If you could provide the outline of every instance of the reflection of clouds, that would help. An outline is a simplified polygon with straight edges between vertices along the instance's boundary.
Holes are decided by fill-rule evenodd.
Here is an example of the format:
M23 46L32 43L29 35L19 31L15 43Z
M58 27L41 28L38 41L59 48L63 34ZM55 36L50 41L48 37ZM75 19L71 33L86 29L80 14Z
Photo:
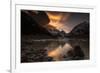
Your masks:
M59 60L59 58L61 58L60 52L62 48L60 45L59 47L55 48L53 49L55 50L48 51L48 55L49 57L53 57L54 60Z
M48 49L48 55L49 57L53 57L54 60L63 60L63 56L66 55L67 55L68 51L72 50L72 46L71 48L70 44L67 43L63 46L59 45L57 48L53 48L55 49L49 51Z
M61 61L74 60L89 59L89 48L88 41L84 41L79 39L79 41L76 39L67 40L65 41L66 40L60 41L55 40L49 41L51 40L46 41L48 40L44 41L39 41L35 40L35 42L32 37L28 39L27 40L24 36L24 40L25 39L22 47L21 47L23 51L22 50L21 56L23 60L21 61L26 62L38 62L49 61L53 61L53 60L57 61ZM76 44L78 46L80 46L75 48ZM82 54L83 51L83 56ZM84 56L85 54L85 58Z

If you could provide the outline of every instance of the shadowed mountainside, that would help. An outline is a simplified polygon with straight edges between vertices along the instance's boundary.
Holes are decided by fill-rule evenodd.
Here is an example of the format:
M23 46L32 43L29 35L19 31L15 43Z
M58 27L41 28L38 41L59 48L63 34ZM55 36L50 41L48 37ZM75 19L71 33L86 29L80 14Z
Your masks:
M89 39L89 23L84 21L84 22L81 23L74 27L70 33L68 34L69 36L78 37L88 37Z

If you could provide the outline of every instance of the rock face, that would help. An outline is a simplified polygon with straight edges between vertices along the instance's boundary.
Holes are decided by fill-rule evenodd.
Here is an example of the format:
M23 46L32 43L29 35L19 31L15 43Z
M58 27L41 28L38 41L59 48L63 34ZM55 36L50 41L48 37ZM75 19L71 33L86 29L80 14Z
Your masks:
M46 29L41 26L43 26L49 23L49 19L45 12L40 12L36 13L31 11L30 11L25 10L21 11L21 33L24 34L35 34L33 35L40 34L49 34L46 30Z
M84 37L88 37L89 35L89 23L88 22L84 22L77 25L77 26L73 28L69 35L72 36Z

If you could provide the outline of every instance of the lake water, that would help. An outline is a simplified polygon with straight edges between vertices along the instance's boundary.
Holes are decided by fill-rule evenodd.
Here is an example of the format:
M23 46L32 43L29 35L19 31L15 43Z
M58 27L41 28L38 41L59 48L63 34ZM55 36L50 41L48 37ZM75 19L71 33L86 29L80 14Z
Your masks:
M21 44L21 62L23 63L38 62L43 62L58 61L63 61L78 60L88 60L89 58L89 40L87 39L77 39L73 38L72 40L72 38L62 39L56 40L58 39L44 39L38 40L30 39L24 38L26 39L22 39Z

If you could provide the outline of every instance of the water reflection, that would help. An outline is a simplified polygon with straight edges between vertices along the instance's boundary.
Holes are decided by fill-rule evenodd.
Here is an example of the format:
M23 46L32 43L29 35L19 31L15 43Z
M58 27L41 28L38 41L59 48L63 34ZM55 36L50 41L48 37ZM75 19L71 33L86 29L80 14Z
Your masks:
M22 40L21 53L21 62L38 62L53 61L61 61L74 60L78 60L89 59L89 44L87 40L86 39L82 40L84 39L75 39L71 40L64 40L60 41L62 40L58 41L60 40L56 40L40 41L35 40L31 41L27 41L29 40L23 42Z
M66 44L63 45L65 46L60 45L56 48L51 49L53 50L46 49L48 50L47 54L48 52L48 56L53 57L54 60L58 61L59 60L63 60L63 56L66 55L67 55L68 51L72 50L73 49L70 44L66 43Z

